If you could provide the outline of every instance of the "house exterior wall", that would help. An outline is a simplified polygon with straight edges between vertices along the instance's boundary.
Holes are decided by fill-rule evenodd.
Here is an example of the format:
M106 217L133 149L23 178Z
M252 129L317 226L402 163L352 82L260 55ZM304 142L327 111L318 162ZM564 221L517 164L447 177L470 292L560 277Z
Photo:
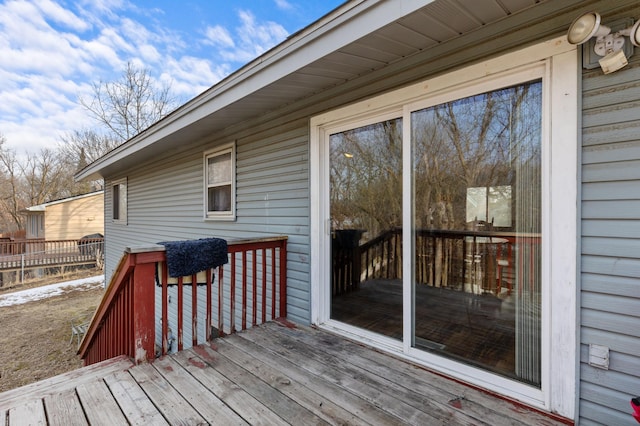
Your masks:
M44 237L48 240L59 240L78 239L84 236L97 233L104 234L104 198L102 192L94 195L75 199L47 206L45 212Z
M243 122L220 133L196 141L182 140L179 147L127 171L105 176L105 188L110 188L113 181L124 178L128 179L128 221L127 225L115 224L111 219L112 203L110 190L105 191L106 273L109 278L126 248L131 245L155 243L163 240L197 238L212 236L224 238L243 238L285 234L289 236L288 251L289 316L296 321L310 323L309 300L310 248L309 225L309 119L319 113L414 83L435 75L548 38L557 36L567 28L567 20L573 19L574 11L563 10L554 16L523 18L522 31L503 38L492 37L485 41L474 38L456 40L455 53L445 48L428 51L325 91L254 120ZM237 219L232 222L203 220L203 154L207 151L236 140L237 160ZM487 35L501 29L486 28ZM546 9L552 9L551 5L542 5Z
M309 310L309 282L308 259L309 253L308 208L308 125L306 121L299 120L274 129L233 139L225 137L209 139L187 150L157 158L151 163L138 168L127 175L128 189L128 225L121 225L107 219L106 272L108 280L123 253L124 248L133 244L153 244L163 241L215 237L231 239L284 235L288 235L288 313L293 320L308 324ZM204 220L203 153L218 145L229 143L236 139L237 164L237 217L235 221ZM111 194L107 190L105 216L110 218L111 206Z
M582 136L582 173L581 304L580 424L633 424L629 399L640 394L640 292L640 104L640 50L635 47L635 54L626 68L609 75L603 75L600 69L584 70L582 77L583 93ZM609 348L609 370L589 366L589 347L592 343ZM605 26L617 18L640 17L640 6L624 13L603 19Z
M315 114L408 84L455 67L515 48L513 39L524 45L567 31L567 22L586 10L596 10L603 15L605 24L610 17L640 17L640 9L629 2L585 1L584 7L550 14L543 19L534 20L503 39L490 38L486 42L458 43L459 49L455 54L424 54L345 84L254 121L199 141L185 141L182 149L166 154L125 173L106 177L106 181L128 177L128 222L125 226L106 221L106 273L109 278L127 246L177 239L200 238L214 236L228 239L280 235L289 235L288 274L289 319L302 323L309 323L309 253L309 118ZM605 77L599 69L582 71L583 107L582 126L581 179L581 252L579 277L580 311L579 424L631 424L629 397L639 394L640 336L637 325L640 314L640 223L637 213L640 209L640 125L638 103L640 92L640 49L636 48L636 54L627 68ZM237 145L237 219L233 222L203 220L203 152L235 140ZM598 369L588 365L590 343L610 348L610 370ZM105 191L105 217L111 217L111 193Z

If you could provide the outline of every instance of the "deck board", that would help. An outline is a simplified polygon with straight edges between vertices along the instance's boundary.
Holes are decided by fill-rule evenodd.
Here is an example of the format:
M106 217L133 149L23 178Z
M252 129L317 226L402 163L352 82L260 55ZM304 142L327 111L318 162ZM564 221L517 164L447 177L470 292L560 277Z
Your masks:
M22 425L26 424L31 425L46 425L47 423L46 416L42 399L33 399L23 402L19 402L8 410L8 425Z
M423 368L325 331L304 327L289 328L275 323L271 323L162 358L151 364L133 365L122 360L105 363L48 380L47 384L37 384L0 394L0 426L27 424L157 425L166 424L251 424L261 425L308 424L394 425L405 424L452 425L556 425L563 424L550 417L432 373Z
M103 377L111 372L124 371L128 370L133 365L132 361L123 356L121 356L103 362L69 372L1 393L0 394L0 407L4 406L7 402L16 399L25 398L31 395L37 395L44 397L49 394L58 393L67 389L72 389L82 383L91 382L98 378Z
M335 354L347 353L363 368L374 368L381 372L385 377L392 378L399 384L412 390L419 392L422 396L431 399L427 404L439 403L441 407L445 404L449 405L453 404L461 406L466 414L480 420L491 418L494 425L534 424L541 419L535 412L504 411L505 403L487 393L471 387L464 386L438 374L425 374L425 369L407 362L389 362L389 355L377 351L373 351L363 346L329 333L316 330L311 330L309 334L319 333L319 337L309 340L305 334L297 334L297 338L317 343L322 342L322 349ZM531 419L527 421L527 415L531 415Z
M44 398L44 402L48 423L53 426L85 426L89 424L86 419L83 409L77 396L74 390L73 389L50 395Z
M322 425L328 423L287 396L248 371L217 353L210 348L206 346L202 348L209 354L210 359L205 359L212 367L244 389L248 393L261 402L280 417L290 424L309 424Z
M215 343L219 351L224 351L227 346L233 346L245 351L249 354L256 356L260 355L262 361L271 366L281 371L285 371L288 376L309 388L326 399L340 405L357 419L354 424L362 423L380 425L397 425L398 419L385 411L320 376L311 375L298 364L289 359L258 345L251 340L237 336L231 336Z
M205 420L199 414L182 396L151 364L142 364L130 370L133 377L143 389L147 396L159 410L167 421L172 425L205 424Z
M389 355L370 350L360 345L329 333L311 329L309 333L296 333L282 327L271 327L270 330L275 334L283 334L293 339L312 345L322 342L318 347L329 359L338 358L349 364L380 377L382 381L381 385L393 390L394 394L403 396L406 401L416 408L431 413L447 423L453 420L460 422L470 422L474 420L480 423L484 423L483 419L493 418L497 415L491 408L488 399L492 402L496 398L482 398L483 393L470 388L461 388L456 382L437 376L425 375L423 370L414 365L403 362L389 363ZM497 426L504 425L523 424L515 419L506 417L494 420L491 424ZM464 410L454 408L452 404L464 406ZM475 394L473 398L468 397L470 392ZM481 404L475 401L480 398Z
M415 407L406 402L404 395L397 394L394 388L392 392L386 390L391 383L383 378L356 367L340 358L331 357L324 354L321 349L302 344L286 337L277 332L280 327L271 327L270 333L257 335L256 342L270 349L278 351L294 362L300 365L311 375L322 377L378 407L382 407L390 414L396 417L395 422L405 421L414 424L444 425L452 423L441 418L440 413L426 413L419 407Z
M185 372L177 361L170 357L165 357L156 361L152 364L178 392L185 397L187 401L207 422L212 423L216 422L226 425L247 425L248 423L220 400L215 394L211 392L193 376Z
M237 385L212 368L198 355L193 350L189 350L176 354L173 358L188 372L213 393L230 408L237 413L250 424L255 425L286 425L287 423L273 412L265 405L256 399Z
M105 377L105 381L116 401L125 416L132 425L146 425L150 424L159 425L168 425L168 423L147 396L138 384L128 372L119 372Z
M112 395L109 389L103 380L96 380L91 382L80 384L76 389L78 396L83 407L93 407L89 410L85 410L89 423L93 426L123 426L128 425L127 420Z
M351 424L366 424L338 404L319 394L293 378L288 371L274 368L264 362L264 351L247 353L235 348L223 341L216 342L216 352L231 360L285 395L317 416L330 423L334 424L344 422Z

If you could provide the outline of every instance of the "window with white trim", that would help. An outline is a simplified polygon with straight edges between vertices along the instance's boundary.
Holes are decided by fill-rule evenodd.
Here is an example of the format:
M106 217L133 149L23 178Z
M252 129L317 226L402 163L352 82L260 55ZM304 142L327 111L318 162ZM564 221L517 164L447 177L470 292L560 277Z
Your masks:
M204 162L205 192L205 219L231 220L235 219L235 144L230 144L215 150L205 153Z
M112 182L111 188L112 202L112 219L113 223L125 225L127 224L127 178L123 178Z

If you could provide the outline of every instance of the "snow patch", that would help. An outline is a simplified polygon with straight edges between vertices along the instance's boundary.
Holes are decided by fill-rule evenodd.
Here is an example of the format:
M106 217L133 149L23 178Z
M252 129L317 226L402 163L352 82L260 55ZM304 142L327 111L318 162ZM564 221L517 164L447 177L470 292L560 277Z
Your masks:
M103 274L91 277L48 285L11 293L0 295L0 307L12 306L22 304L47 298L60 295L66 292L74 290L91 290L104 286L105 279Z

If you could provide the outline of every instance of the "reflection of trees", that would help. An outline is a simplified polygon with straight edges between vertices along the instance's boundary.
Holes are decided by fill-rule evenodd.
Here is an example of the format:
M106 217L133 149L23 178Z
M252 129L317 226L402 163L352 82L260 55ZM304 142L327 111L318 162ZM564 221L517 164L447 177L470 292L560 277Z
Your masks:
M466 197L468 188L508 186L512 188L512 211L524 217L539 218L540 174L541 82L532 82L438 105L412 113L413 195L416 228L439 229L466 229ZM330 142L331 217L333 229L355 228L367 230L369 239L386 230L402 226L402 119L394 119L331 135ZM520 227L513 218L511 230L533 232L539 231L539 219Z
M384 230L402 226L402 119L395 119L332 135L330 140L331 146L330 172L331 195L331 215L333 228L342 229L349 228L366 230L369 234L365 237L372 238Z
M495 91L431 107L412 113L412 134L414 166L414 199L416 228L464 229L466 225L466 196L468 188L507 186L516 187L527 169L539 170L540 88L539 82ZM530 189L539 193L539 189L532 187Z

